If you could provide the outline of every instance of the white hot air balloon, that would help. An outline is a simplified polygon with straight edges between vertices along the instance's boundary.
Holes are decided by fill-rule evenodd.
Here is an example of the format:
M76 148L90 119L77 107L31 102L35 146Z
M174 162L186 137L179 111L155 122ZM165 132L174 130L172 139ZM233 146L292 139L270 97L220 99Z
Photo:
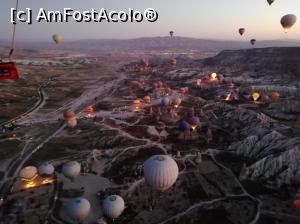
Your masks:
M175 107L178 107L181 103L182 102L181 98L178 97L173 100L173 105L174 103Z
M89 215L91 206L89 201L87 199L79 197L80 198L75 198L71 200L67 203L67 215L72 219L78 222L83 222L87 217Z
M115 219L119 217L123 212L125 208L125 204L123 198L117 195L111 195L107 197L104 200L102 205L104 214L108 217L112 219Z
M168 96L164 96L163 98L162 96L161 103L163 106L167 106L170 105L170 98Z
M284 16L280 19L282 20L280 21L285 33L287 33L292 27L296 22L297 21L297 17L295 15L291 14L288 14Z
M37 173L38 171L36 167L34 166L27 166L25 167L20 171L19 176L22 180L27 181L31 181L37 177Z
M76 161L70 161L66 163L65 163L62 168L62 172L66 177L71 179L72 180L80 174L81 167L80 163L79 163Z
M57 44L60 44L62 40L62 37L58 34L54 34L52 37L53 41Z
M40 176L49 176L53 175L53 174L55 170L54 166L50 163L45 163L41 164L38 168L38 172Z
M67 126L70 128L75 128L77 125L77 119L72 119L74 120L71 120L67 122Z
M144 164L144 176L147 183L155 189L160 191L164 191L168 189L176 182L178 175L179 171L177 163L169 156L165 155L155 155L146 160Z

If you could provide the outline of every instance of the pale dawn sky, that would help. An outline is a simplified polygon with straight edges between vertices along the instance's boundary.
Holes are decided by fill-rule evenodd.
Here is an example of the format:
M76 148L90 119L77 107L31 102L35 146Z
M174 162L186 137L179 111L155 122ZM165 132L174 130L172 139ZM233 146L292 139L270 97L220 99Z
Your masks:
M31 25L23 24L19 24L17 30L17 40L48 40L54 32L61 34L65 40L96 39L116 38L121 39L155 36L166 36L170 30L175 30L175 35L188 37L233 40L246 40L250 38L265 39L291 39L300 40L300 20L295 25L288 35L283 33L280 23L280 19L283 15L291 13L296 15L300 19L300 0L275 0L272 6L269 6L266 0L159 0L145 1L141 0L52 0L19 0L20 4L20 9L31 8L35 14L39 8L44 8L47 10L61 10L66 7L82 11L93 8L97 9L104 8L108 10L122 10L126 11L130 8L137 10L144 10L147 8L154 8L158 12L159 18L156 22L150 23L146 21L142 23L109 23L105 22L99 23L77 23L73 22L67 23L39 23L35 22ZM0 39L7 39L11 37L12 25L10 22L10 10L15 4L15 0L2 0L0 10ZM247 31L242 38L236 33L239 27L245 27Z

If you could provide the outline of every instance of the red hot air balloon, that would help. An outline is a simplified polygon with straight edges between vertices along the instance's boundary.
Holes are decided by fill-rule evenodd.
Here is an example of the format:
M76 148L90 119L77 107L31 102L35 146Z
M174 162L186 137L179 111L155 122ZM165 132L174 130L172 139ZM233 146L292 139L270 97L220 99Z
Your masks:
M15 80L19 79L19 77L16 65L13 62L3 63L0 62L0 80Z
M77 123L77 121L75 113L71 111L68 111L64 113L64 119L66 123L68 126L68 127L72 128L76 127Z
M75 119L76 117L75 113L72 111L68 111L64 113L64 117L65 121L69 121Z
M86 118L90 118L95 117L94 110L92 106L88 106L84 108L84 115Z
M279 100L280 96L280 95L277 91L273 91L270 93L270 97L273 103L274 102L275 102Z
M294 208L299 212L300 212L300 199L296 199L298 200L294 200L293 203Z
M245 32L246 31L245 28L240 28L239 30L239 34L242 36Z

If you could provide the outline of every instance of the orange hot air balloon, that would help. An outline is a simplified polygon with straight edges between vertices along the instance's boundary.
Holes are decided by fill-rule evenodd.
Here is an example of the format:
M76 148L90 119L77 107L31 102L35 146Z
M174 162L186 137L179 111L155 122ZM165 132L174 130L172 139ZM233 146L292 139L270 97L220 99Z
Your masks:
M219 81L217 73L213 73L211 74L210 74L208 78L210 80L208 81L214 82L218 82Z
M140 111L141 109L141 101L137 99L138 100L134 100L132 104L133 111L136 112Z
M246 31L245 28L240 28L239 30L239 34L242 36L245 32Z
M151 99L150 96L145 96L144 99L143 99L145 104L150 104L151 103Z
M280 95L277 91L273 91L270 93L270 97L273 103L274 102L275 102L279 100L280 96Z
M177 63L176 59L171 59L169 63L171 64L169 65L175 66Z
M260 93L256 92L253 92L252 95L252 100L253 98L254 102L257 102L260 98L261 97Z

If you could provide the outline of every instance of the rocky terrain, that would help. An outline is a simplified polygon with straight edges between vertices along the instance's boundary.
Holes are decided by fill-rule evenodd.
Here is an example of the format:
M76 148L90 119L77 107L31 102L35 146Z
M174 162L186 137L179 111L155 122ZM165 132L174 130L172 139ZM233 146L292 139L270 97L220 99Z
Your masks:
M67 201L74 189L80 190L75 194L88 198L92 204L93 210L86 223L104 220L109 224L113 221L103 217L101 202L106 195L115 193L121 195L125 200L126 208L122 216L115 223L155 224L188 223L226 223L295 224L300 222L300 217L292 202L300 196L298 189L300 181L299 164L300 136L300 103L299 66L300 52L298 48L265 48L222 52L215 57L197 60L181 56L177 57L177 66L166 66L166 59L158 60L150 55L150 67L143 71L134 71L135 66L139 63L137 58L123 59L114 58L112 62L94 57L79 56L80 68L72 70L67 63L68 59L64 59L66 69L62 71L60 65L55 65L46 79L53 77L51 84L46 86L47 99L42 106L33 113L16 121L17 128L12 131L8 130L5 134L16 133L19 138L17 149L9 154L8 158L24 157L31 147L23 147L27 139L32 138L31 144L34 151L23 165L37 165L42 162L51 161L56 166L58 182L61 187L59 191L59 198L48 218L54 223L72 222L63 212ZM176 184L170 189L162 193L156 192L147 185L143 177L143 164L146 159L155 154L168 154L177 162L180 172ZM161 105L161 100L155 96L157 89L153 88L153 82L162 81L163 85L172 89L171 97L177 97L180 87L188 87L188 91L182 98L182 102L176 112L179 119L171 120L168 110ZM178 125L180 119L187 119L190 113L200 118L201 124L196 133L189 139L182 138ZM61 165L67 160L78 160L82 165L82 174L73 182L66 180L61 173ZM73 129L60 126L63 112L68 109L75 111L78 117L78 125ZM132 102L136 99L142 99L146 95L151 96L153 111L143 107L139 112L132 112ZM82 111L86 105L93 105L96 117L92 119L83 118ZM225 100L219 97L220 93L234 91L239 96L235 99ZM156 129L158 121L162 121L167 125L163 136ZM218 80L211 83L208 79L212 72L217 73ZM260 98L256 103L251 97L252 92L260 92ZM132 82L142 80L145 84L132 86ZM275 101L270 93L274 91L280 95ZM12 147L6 140L3 150L8 150ZM26 62L21 68L31 67ZM5 166L3 165L3 175L5 178ZM201 79L200 85L194 84ZM115 59L120 62L116 66Z

